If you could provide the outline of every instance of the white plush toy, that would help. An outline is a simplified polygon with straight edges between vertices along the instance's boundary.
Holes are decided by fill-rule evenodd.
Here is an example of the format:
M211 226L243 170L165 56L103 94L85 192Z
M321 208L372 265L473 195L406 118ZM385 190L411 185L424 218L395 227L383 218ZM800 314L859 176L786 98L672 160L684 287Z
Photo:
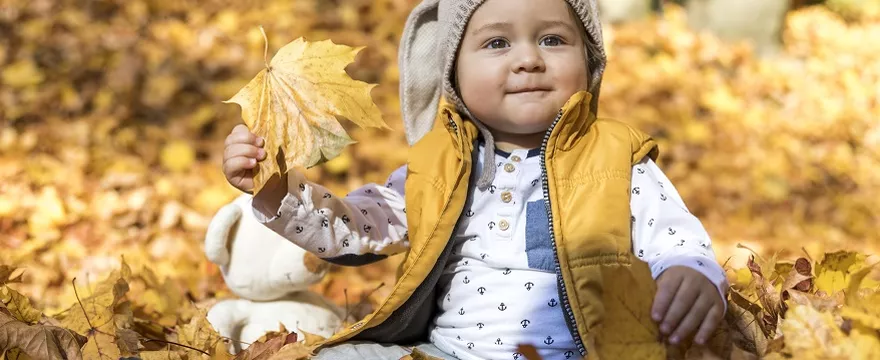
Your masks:
M331 265L290 242L258 222L253 213L250 195L244 194L220 209L209 224L205 240L205 252L208 259L219 266L227 287L242 299L224 300L214 305L208 312L208 319L221 335L233 339L231 350L235 353L248 346L240 343L252 343L268 331L278 331L280 322L291 332L296 331L301 340L305 336L298 329L329 338L341 326L346 312L320 295L309 291L307 286L319 282L324 276Z

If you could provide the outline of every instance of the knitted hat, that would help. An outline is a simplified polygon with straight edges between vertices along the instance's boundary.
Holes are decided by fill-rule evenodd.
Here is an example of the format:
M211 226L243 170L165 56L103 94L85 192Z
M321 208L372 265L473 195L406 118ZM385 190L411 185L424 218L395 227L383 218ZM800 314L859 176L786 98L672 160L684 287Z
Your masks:
M485 141L485 164L494 163L494 139L486 126L472 116L463 102L455 85L455 61L467 23L475 11L485 0L423 0L411 13L407 20L399 49L400 93L403 119L408 142L411 146L431 130L435 119L440 97L444 96L456 107L457 111L473 121L479 129ZM592 95L590 108L593 113L597 113L600 86L606 60L603 43L601 24L599 18L597 0L565 0L584 25L587 54L587 69L590 76L589 91ZM485 191L494 179L495 166L486 166L476 185Z

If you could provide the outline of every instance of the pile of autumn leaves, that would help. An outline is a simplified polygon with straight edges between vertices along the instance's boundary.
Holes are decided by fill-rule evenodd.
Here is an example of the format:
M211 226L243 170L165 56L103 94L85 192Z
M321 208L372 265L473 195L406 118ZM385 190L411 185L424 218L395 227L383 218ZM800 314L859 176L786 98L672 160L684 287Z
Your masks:
M712 341L709 350L692 348L679 356L689 359L753 359L757 354L768 359L876 359L880 354L880 283L868 277L876 266L866 264L866 254L842 251L827 254L819 261L800 258L793 262L751 257L747 267L731 272L732 288L729 295L729 309L725 323ZM220 336L207 321L205 308L195 304L167 281L161 282L147 267L135 274L123 260L120 268L92 287L76 281L69 285L77 292L77 302L58 314L44 314L32 307L28 298L15 290L16 283L21 281L23 271L0 265L0 359L156 359L234 359L229 352L230 340ZM307 359L312 352L313 345L321 337L307 333L303 340L282 327L276 332L271 332L235 356L235 360L274 359ZM425 355L416 353L411 357L429 359Z
M32 307L27 297L14 290L15 284L21 281L22 272L12 267L0 265L0 359L16 360L33 359L37 360L76 359L115 360L120 359L165 360L210 359L215 360L296 359L309 357L312 343L321 338L307 333L305 339L297 339L297 335L281 326L278 332L269 332L247 349L234 356L227 351L229 342L216 332L206 318L206 309L198 307L185 299L183 294L167 282L160 282L148 268L135 274L123 260L120 268L90 289L81 282L70 284L77 292L78 302L60 313L49 316ZM152 306L147 299L158 300L159 307Z

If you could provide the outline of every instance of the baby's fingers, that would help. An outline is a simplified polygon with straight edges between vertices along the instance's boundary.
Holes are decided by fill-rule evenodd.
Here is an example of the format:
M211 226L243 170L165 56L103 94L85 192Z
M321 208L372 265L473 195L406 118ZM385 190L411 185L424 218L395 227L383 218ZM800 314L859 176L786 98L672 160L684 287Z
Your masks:
M670 342L673 344L678 344L683 341L690 338L697 330L706 318L706 316L712 306L712 302L707 299L707 297L700 295L703 298L697 298L693 305L689 307L687 313L670 338Z
M240 124L235 127L230 135L226 137L225 145L229 146L233 144L249 144L254 145L259 147L263 146L263 139L253 134L244 124Z
M662 276L658 284L658 289L652 307L652 317L654 321L659 322L663 319L669 308L672 301L682 282L682 278L678 276Z
M695 340L698 344L703 345L709 340L721 321L722 317L723 307L718 305L713 305L709 312L703 321L701 326L695 338Z
M230 159L236 157L244 157L253 158L257 160L263 160L266 155L266 151L263 149L253 145L243 144L233 144L226 147L224 151L224 159Z

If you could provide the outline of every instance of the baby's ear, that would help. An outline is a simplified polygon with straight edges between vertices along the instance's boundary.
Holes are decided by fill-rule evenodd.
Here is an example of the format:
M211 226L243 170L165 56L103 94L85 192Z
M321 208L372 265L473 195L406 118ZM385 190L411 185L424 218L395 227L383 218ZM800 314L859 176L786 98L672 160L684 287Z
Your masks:
M230 203L221 208L212 219L208 227L205 238L205 253L208 259L219 266L228 266L230 259L228 244L230 233L242 216L242 209L237 203Z

